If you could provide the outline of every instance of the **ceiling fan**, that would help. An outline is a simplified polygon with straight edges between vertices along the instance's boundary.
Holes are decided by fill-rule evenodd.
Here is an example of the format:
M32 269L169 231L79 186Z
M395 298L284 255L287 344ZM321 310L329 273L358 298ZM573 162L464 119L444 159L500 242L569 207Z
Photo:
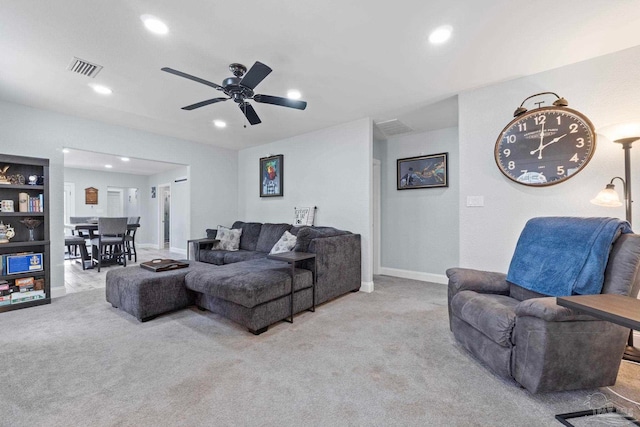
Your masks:
M213 98L190 105L181 108L184 110L191 110L212 104L233 99L237 104L251 125L262 123L254 109L248 100L254 100L255 102L276 105L303 110L307 107L307 102L269 95L254 94L254 89L267 75L271 73L272 69L263 63L256 61L247 73L247 69L244 65L237 63L229 64L229 68L235 77L229 77L222 81L222 85L217 84L165 66L161 70L214 88L224 93L227 97L223 97Z

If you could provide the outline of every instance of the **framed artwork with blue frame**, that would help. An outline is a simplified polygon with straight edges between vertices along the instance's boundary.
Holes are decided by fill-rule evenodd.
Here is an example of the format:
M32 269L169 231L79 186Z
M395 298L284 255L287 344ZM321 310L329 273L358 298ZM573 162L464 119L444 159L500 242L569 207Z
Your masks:
M260 197L279 197L283 196L283 155L276 155L268 157L260 158Z
M448 153L441 153L400 159L397 159L397 190L444 187L448 187Z

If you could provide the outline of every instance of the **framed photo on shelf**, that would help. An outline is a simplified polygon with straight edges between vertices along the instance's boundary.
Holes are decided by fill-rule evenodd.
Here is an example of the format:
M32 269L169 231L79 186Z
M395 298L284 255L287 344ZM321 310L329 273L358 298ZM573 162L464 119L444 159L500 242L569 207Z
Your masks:
M283 155L276 155L268 157L260 158L260 197L278 197L283 196Z
M444 187L448 187L448 153L435 154L399 159L397 159L397 190Z

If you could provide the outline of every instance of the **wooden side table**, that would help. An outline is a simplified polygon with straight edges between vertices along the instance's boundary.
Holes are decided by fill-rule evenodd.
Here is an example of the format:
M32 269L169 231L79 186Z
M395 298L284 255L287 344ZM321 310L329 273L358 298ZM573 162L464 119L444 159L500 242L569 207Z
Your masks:
M577 310L601 319L635 330L640 330L640 300L632 297L614 294L599 294L597 295L577 295L557 298L558 305Z
M199 239L191 239L187 241L187 260L189 260L190 259L189 254L189 249L192 244L196 244L196 248L195 255L196 253L196 258L198 258L200 247L203 244L212 244L220 241L217 239L201 238Z
M291 265L291 284L290 307L290 320L285 320L290 323L293 323L294 310L293 306L295 283L295 267L297 262L312 259L314 260L314 266L312 282L312 307L310 311L315 312L315 295L316 291L317 271L316 253L296 252L285 252L283 253L267 255L268 260L269 259L287 262Z
M590 315L599 319L607 321L635 330L640 330L640 300L632 297L614 294L599 294L595 295L579 295L556 298L557 304ZM570 419L609 413L613 413L618 412L616 407L607 407L603 408L581 411L556 415L555 418L564 425L570 427L575 426L568 421ZM627 425L636 425L640 426L640 422L632 417L621 414L620 418L631 422Z

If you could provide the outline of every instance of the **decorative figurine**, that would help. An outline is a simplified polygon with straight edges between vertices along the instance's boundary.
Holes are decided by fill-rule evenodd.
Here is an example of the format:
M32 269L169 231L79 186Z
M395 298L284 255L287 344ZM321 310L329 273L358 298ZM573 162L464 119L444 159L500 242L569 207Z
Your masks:
M24 176L20 174L15 174L17 175L12 175L8 177L9 180L11 184L24 185L25 183L25 178Z
M9 184L11 183L6 174L6 173L10 166L5 166L1 168L0 169L0 184Z
M15 236L15 233L13 228L8 224L5 225L1 220L0 223L0 244L3 243L9 243L9 240Z

